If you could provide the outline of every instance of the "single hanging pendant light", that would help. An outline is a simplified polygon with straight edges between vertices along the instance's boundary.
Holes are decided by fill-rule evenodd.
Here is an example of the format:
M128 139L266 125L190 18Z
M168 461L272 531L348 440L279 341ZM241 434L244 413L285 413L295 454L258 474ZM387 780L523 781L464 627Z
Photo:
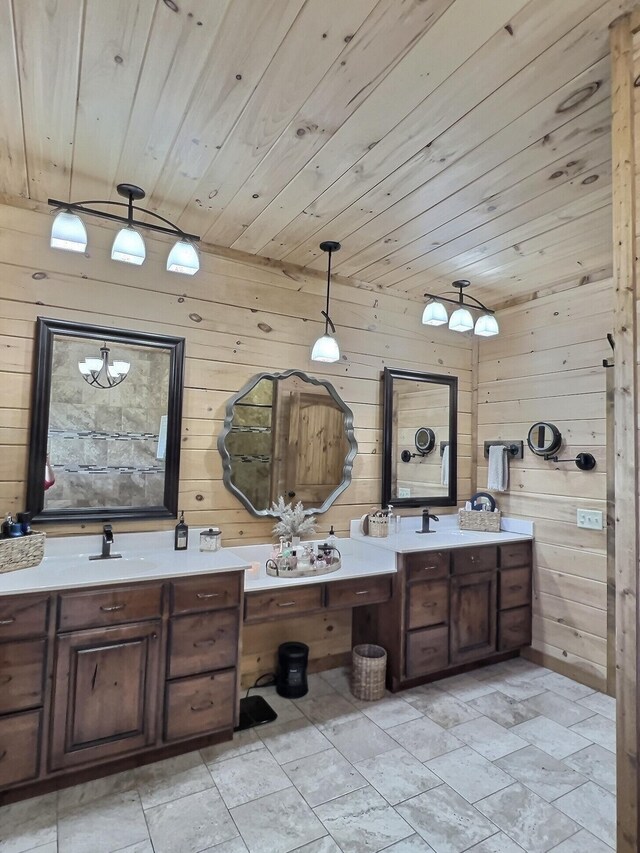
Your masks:
M87 234L85 226L80 217L67 210L61 210L56 216L52 225L50 244L52 248L62 249L67 251L82 252L86 251L87 241Z
M313 346L311 354L311 360L319 362L332 363L338 361L340 357L340 352L338 344L335 338L335 327L329 314L332 253L341 249L340 243L333 241L325 241L320 244L320 250L328 253L328 264L326 298L326 310L321 312L325 319L325 331L323 335L317 339ZM333 334L329 334L329 327L330 327Z

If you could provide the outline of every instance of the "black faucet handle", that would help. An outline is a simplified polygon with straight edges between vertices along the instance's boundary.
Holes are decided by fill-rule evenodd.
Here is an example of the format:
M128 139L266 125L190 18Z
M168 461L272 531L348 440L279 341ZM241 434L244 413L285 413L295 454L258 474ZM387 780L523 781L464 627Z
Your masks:
M430 518L435 521L439 521L440 520L438 516L433 514L430 514Z
M105 524L103 527L103 534L104 538L108 541L113 541L113 530L111 524Z

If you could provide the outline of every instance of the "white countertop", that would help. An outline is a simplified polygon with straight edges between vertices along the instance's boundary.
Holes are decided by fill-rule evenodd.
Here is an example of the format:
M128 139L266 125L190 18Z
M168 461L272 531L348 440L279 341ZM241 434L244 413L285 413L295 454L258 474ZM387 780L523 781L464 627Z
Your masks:
M245 573L245 592L251 592L321 583L330 583L336 581L362 578L377 575L396 573L395 555L385 549L377 548L374 540L363 541L347 538L337 538L336 545L341 554L342 562L341 568L334 572L294 578L275 577L267 574L265 565L273 550L273 545L262 545L242 546L232 549L239 559L252 567Z
M48 538L45 547L45 558L39 566L0 574L0 595L66 590L83 587L158 580L163 581L167 578L247 569L249 564L229 549L222 549L216 552L199 552L199 529L190 531L190 548L185 551L174 551L173 546L173 532L114 534L113 553L122 553L122 559L89 560L89 555L100 554L102 539L101 535Z
M365 537L358 530L359 521L351 522L351 538L338 538L336 544L342 555L342 567L336 572L297 578L278 578L266 574L265 564L274 549L272 544L242 546L211 552L199 552L199 528L190 528L188 551L174 551L172 531L118 534L115 530L112 552L123 554L121 559L89 560L89 556L101 553L102 535L50 537L46 540L44 561L37 567L0 574L0 595L69 590L76 588L169 579L175 577L245 570L245 588L247 592L331 582L394 573L396 569L395 554L529 540L533 535L533 523L502 518L504 530L499 533L484 533L458 530L456 514L449 514L433 524L436 532L429 534L416 533L421 525L420 517L403 517L401 533L382 538Z
M371 543L379 548L399 554L433 550L448 549L490 544L502 544L533 539L533 523L524 520L502 518L502 531L493 533L460 530L457 525L457 514L441 515L438 522L431 522L432 533L419 533L422 523L421 516L411 517L402 517L401 533L379 538L366 536L361 533L359 527L359 520L351 522L351 534L352 540Z

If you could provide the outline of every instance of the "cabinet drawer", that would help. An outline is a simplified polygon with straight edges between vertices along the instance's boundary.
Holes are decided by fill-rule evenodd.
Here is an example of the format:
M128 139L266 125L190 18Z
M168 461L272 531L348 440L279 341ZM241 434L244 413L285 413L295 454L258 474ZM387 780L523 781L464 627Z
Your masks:
M46 648L46 639L35 640L0 644L0 714L35 707L42 703Z
M241 595L241 571L230 574L218 575L205 575L195 578L173 582L171 586L171 614L179 614L220 609L239 605Z
M448 622L449 616L449 579L412 584L408 590L408 628L412 629L430 626Z
M410 554L405 554L403 560L408 582L410 582L428 579L443 578L449 575L450 556L450 551L426 551Z
M411 678L446 668L448 664L449 630L445 625L411 632L406 635L406 665L407 677Z
M500 612L499 617L498 651L506 651L516 649L531 644L531 625L532 619L530 607L522 607L511 610Z
M262 621L272 618L281 618L318 610L322 608L322 585L304 586L280 590L251 593L245 596L245 622Z
M499 577L499 606L502 610L531 604L531 569L528 567L502 570Z
M41 717L40 710L0 718L0 788L34 779L38 775L39 763L39 748Z
M161 612L161 586L126 586L82 592L60 594L58 608L58 630L66 631L140 621L159 617Z
M367 578L329 583L326 590L327 596L327 607L334 608L350 608L356 606L378 603L388 601L391 596L391 577L385 576L374 578Z
M166 696L165 739L170 740L190 737L233 727L235 704L236 700L235 691L236 674L234 670L183 679L167 683Z
M502 568L522 566L526 566L531 564L531 541L511 543L500 546L500 565Z
M36 636L46 633L47 623L48 597L44 596L4 596L0 601L0 640Z
M497 550L497 546L483 546L479 547L466 547L453 550L453 574L461 574L482 571L496 568L498 555Z
M174 678L236 666L238 654L238 626L239 616L237 610L226 610L173 618L170 625L170 645L168 678Z

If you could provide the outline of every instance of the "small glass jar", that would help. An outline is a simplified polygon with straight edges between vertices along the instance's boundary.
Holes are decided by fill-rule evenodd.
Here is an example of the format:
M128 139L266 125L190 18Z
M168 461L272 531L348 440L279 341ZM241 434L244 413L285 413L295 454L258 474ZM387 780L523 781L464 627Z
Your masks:
M199 548L201 552L215 552L221 549L221 530L215 526L206 530L201 531L200 538Z

